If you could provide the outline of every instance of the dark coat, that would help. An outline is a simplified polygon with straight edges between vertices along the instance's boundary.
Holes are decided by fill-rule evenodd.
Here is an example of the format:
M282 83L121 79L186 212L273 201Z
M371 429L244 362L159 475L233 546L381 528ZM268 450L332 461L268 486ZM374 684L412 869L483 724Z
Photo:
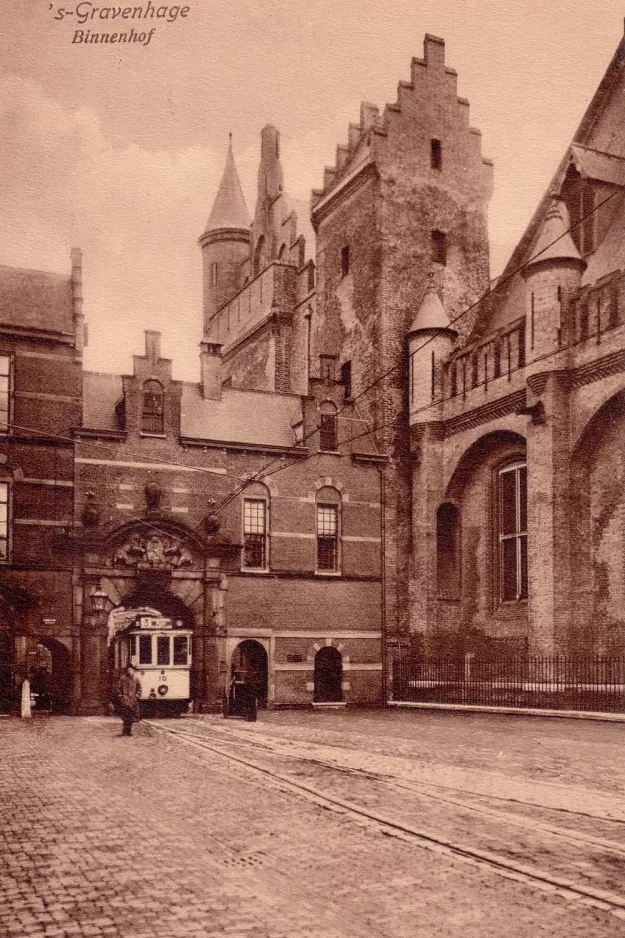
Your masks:
M141 688L140 683L135 676L131 674L123 673L119 679L117 689L119 706L123 709L130 709L137 717L139 712L139 704L138 699L141 692Z

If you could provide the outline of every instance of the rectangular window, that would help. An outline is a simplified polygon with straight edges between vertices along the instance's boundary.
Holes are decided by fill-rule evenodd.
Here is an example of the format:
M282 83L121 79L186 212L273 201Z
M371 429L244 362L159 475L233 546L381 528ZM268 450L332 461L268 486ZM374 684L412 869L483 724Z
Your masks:
M440 140L432 138L431 143L431 167L437 170L441 170L442 166L442 145Z
M527 531L527 467L523 465L515 465L499 472L499 509L498 514L499 544L500 597L502 602L517 601L527 598L528 586Z
M215 286L217 284L218 274L218 266L216 262L212 262L210 266L210 280L211 286Z
M338 571L338 507L334 505L326 505L318 504L317 509L317 570L324 571Z
M0 357L0 432L7 432L9 428L11 392L11 356L3 354Z
M341 382L343 383L345 390L345 397L350 398L352 394L351 365L351 361L347 361L342 364L340 372L341 376Z
M139 664L151 664L152 660L152 652L151 648L152 642L152 638L151 634L146 636L139 636Z
M328 414L322 413L320 416L320 449L327 452L328 451L332 452L336 451L338 447L337 418L336 414Z
M188 641L187 636L174 636L173 643L173 665L186 666L188 662Z
M346 276L349 272L350 268L350 251L349 246L344 246L341 250L341 275L342 277Z
M166 666L170 664L170 636L157 636L157 665Z
M0 483L0 562L5 562L8 560L9 546L9 487L8 483Z
M266 547L267 533L267 526L266 522L267 506L264 499L244 499L244 540L243 567L253 569L266 569L267 563L267 551Z

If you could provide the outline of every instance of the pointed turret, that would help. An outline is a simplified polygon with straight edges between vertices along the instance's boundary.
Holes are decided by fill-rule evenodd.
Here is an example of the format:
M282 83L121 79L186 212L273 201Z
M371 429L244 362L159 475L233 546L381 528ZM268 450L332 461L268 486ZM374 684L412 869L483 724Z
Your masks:
M551 203L531 253L531 258L524 272L527 294L526 339L526 356L528 363L536 359L541 359L560 347L566 330L566 312L572 299L580 289L582 276L586 263L580 254L569 232L569 214L565 203L556 196Z
M236 293L241 285L241 266L249 258L250 228L250 218L243 194L232 151L232 134L230 140L225 168L206 227L199 240L203 255L203 285L204 335L209 333L209 322L214 313Z
M204 235L221 229L242 230L249 231L251 219L247 208L233 156L232 145L232 134L230 140L226 163L220 184L205 230Z
M434 284L434 277L431 272L425 294L408 332L409 368L409 409L411 422L418 423L426 419L424 410L431 405L438 395L441 376L441 364L448 358L458 333L451 326L450 320Z
M586 265L579 252L571 236L569 229L570 225L568 210L565 203L556 197L552 201L539 234L536 244L531 253L530 267L536 264L548 262L572 262L584 269Z

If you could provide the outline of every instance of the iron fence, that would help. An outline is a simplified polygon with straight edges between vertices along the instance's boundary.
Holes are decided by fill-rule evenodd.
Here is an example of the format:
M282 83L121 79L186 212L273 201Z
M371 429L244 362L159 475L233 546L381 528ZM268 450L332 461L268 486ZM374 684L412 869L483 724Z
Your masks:
M625 657L589 656L570 657L566 656L541 657L529 656L503 657L483 657L467 654L461 657L422 657L393 661L393 699L400 701L425 702L604 712L625 712Z

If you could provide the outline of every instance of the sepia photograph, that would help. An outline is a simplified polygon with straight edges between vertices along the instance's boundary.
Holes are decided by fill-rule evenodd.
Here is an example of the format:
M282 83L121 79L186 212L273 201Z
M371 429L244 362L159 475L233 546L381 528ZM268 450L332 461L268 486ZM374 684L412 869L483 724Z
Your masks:
M623 938L625 926L625 12L618 0L201 0L1 0L0 56L0 938Z

